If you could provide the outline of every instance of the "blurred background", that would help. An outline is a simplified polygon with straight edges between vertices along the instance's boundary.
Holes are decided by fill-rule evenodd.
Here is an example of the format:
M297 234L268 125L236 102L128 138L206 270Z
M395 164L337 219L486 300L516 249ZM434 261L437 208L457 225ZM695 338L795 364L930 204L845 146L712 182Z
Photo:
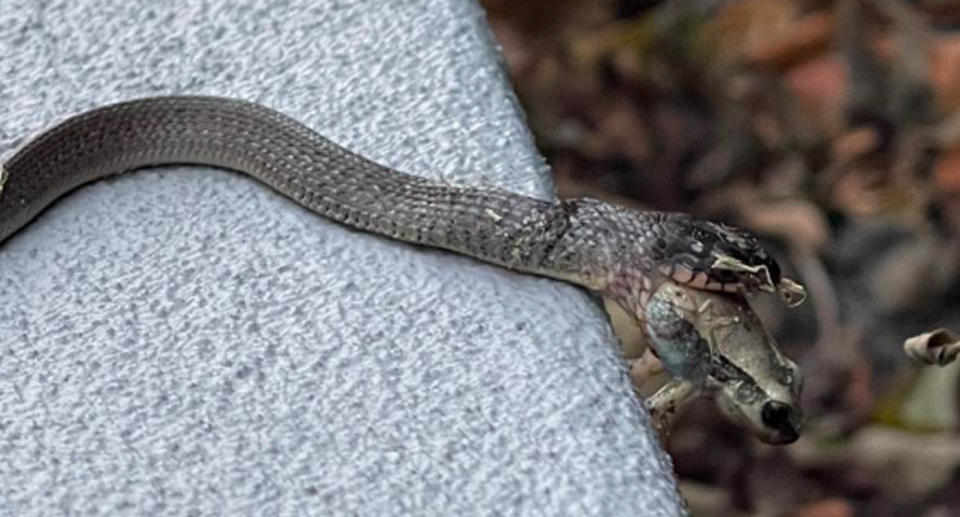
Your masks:
M937 327L960 327L960 1L847 0L835 1L742 0L481 0L505 55L511 77L562 196L592 196L635 207L682 211L747 227L760 235L791 277L807 286L811 298L799 308L789 309L772 297L758 297L753 304L782 346L806 371L804 406L809 418L803 439L788 447L767 447L726 421L708 400L695 401L682 411L668 445L682 489L695 515L845 516L882 515L935 517L960 514L960 363L945 368L916 366L902 352L904 338ZM614 315L618 331L629 346L635 346L637 331Z

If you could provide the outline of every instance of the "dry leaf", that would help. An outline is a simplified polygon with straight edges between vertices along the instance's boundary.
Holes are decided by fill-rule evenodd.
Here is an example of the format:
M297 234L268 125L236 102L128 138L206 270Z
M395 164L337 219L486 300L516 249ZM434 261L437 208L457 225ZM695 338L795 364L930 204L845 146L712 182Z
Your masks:
M943 366L955 360L960 353L960 338L947 329L940 328L935 330L912 337L906 340L904 344L904 349L907 355L917 361L929 364Z

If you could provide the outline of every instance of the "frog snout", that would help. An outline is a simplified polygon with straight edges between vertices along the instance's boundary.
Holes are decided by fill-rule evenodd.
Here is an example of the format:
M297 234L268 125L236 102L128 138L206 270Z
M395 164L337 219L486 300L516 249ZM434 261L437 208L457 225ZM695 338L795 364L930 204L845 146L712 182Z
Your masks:
M796 410L789 405L778 401L768 401L763 406L761 412L762 423L769 429L776 432L773 440L778 444L786 444L791 443L797 440L799 436L799 430L797 424L799 420Z

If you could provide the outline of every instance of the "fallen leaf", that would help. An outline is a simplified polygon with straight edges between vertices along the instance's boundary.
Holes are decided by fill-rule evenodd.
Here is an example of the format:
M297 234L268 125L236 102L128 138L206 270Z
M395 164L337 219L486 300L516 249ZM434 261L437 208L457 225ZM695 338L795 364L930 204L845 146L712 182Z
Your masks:
M941 328L906 339L904 345L904 352L914 360L928 364L943 366L955 360L960 353L960 337L946 329Z

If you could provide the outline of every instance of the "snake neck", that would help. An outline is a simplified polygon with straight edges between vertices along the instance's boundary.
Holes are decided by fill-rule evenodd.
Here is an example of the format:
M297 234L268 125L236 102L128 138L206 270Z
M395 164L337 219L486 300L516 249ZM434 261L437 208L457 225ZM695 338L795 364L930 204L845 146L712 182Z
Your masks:
M639 212L587 198L563 200L553 203L495 190L470 189L449 193L455 201L439 211L434 232L421 235L420 244L446 248L515 270L545 276L580 285L615 300L629 310L639 312L663 277L658 268L664 255L665 232L669 230L668 222L678 214L651 211ZM472 210L463 210L462 207L476 207ZM451 206L459 209L446 211Z
M563 231L556 234L556 239L549 247L549 252L540 257L539 267L543 274L579 284L617 302L631 313L640 314L650 295L664 278L659 268L663 261L665 253L664 247L670 227L668 223L680 214L652 211L635 211L593 199L581 198L561 201L557 208L563 213L566 223Z

